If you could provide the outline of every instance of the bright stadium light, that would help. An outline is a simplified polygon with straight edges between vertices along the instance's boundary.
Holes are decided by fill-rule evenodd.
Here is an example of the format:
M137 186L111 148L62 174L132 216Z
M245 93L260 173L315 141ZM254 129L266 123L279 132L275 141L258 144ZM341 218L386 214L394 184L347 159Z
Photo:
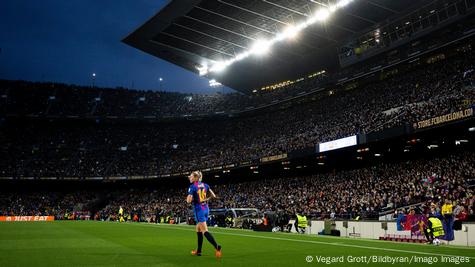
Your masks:
M250 52L243 52L245 53L238 54L235 58L236 61L239 61L249 56L250 54Z
M238 54L228 60L215 62L208 69L208 66L201 66L197 67L200 75L205 75L211 72L221 72L230 65L238 61L240 61L252 55L261 56L267 54L270 50L273 44L279 42L295 38L299 32L315 23L325 21L336 11L347 6L355 0L339 0L333 5L328 6L328 5L315 1L311 1L322 6L311 15L303 14L309 18L300 24L292 25L288 24L286 29L282 32L278 34L273 38L268 40L257 40L248 51Z
M210 71L215 72L220 72L224 70L227 66L226 62L221 61L216 63L210 68Z
M272 44L270 41L260 40L259 40L255 42L251 49L251 54L259 55L259 56L267 54L270 50L270 48Z
M293 39L297 36L300 31L300 28L293 26L288 26L283 32L281 36L282 38L287 39Z
M309 20L316 22L320 22L324 21L328 19L330 15L330 10L326 8L322 8L314 14L314 16Z
M222 85L222 84L218 82L214 79L213 79L209 81L209 86L212 87L218 87Z
M336 7L338 8L342 8L346 6L352 2L354 1L352 0L342 0L338 2L337 1Z
M196 68L198 71L200 76L203 76L207 74L208 72L208 67L206 63L205 65L201 66L196 66Z
M95 87L96 73L92 73L92 87Z

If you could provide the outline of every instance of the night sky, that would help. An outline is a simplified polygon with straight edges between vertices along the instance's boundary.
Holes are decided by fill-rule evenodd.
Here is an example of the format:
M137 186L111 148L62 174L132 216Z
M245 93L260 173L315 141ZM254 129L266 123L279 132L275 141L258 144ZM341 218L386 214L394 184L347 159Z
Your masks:
M97 73L96 86L107 87L123 86L128 88L160 90L159 77L163 77L162 89L169 91L208 93L224 90L209 87L208 80L172 64L142 52L121 42L123 38L133 31L158 12L169 1L164 0L2 0L0 6L0 79L17 79L33 81L48 81L87 85L92 84L92 73Z

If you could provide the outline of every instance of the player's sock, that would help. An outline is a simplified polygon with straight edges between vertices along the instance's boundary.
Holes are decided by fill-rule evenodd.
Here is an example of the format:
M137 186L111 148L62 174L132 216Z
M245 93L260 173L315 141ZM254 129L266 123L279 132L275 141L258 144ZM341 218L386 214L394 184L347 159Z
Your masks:
M201 232L197 232L198 241L198 245L197 252L198 253L200 254L202 250L203 238L203 233Z
M212 235L211 235L208 231L204 233L204 235L207 239L214 247L216 249L218 249L218 246Z

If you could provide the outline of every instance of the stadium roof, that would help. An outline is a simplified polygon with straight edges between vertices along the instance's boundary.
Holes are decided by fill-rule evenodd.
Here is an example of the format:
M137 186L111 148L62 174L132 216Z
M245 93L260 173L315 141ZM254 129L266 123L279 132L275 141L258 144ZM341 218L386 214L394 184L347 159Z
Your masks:
M122 41L141 50L189 70L198 73L198 67L229 60L252 49L256 41L272 39L286 31L290 25L296 25L306 21L319 10L337 4L339 0L200 0L176 1L171 2L144 24ZM355 0L346 6L337 10L327 19L320 23L313 24L302 30L294 40L288 40L274 44L270 52L264 56L251 56L230 65L222 72L210 72L206 75L227 86L247 94L256 88L284 80L294 78L326 68L335 68L337 64L337 48L342 42L359 35L382 22L430 1L396 0Z

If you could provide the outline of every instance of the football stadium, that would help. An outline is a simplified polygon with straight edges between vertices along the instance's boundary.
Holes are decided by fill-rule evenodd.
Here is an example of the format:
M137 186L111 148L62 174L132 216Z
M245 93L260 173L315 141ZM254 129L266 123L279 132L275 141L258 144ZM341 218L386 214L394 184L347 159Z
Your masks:
M0 114L0 266L424 266L475 266L475 0L266 0L74 1L6 1L0 18Z

